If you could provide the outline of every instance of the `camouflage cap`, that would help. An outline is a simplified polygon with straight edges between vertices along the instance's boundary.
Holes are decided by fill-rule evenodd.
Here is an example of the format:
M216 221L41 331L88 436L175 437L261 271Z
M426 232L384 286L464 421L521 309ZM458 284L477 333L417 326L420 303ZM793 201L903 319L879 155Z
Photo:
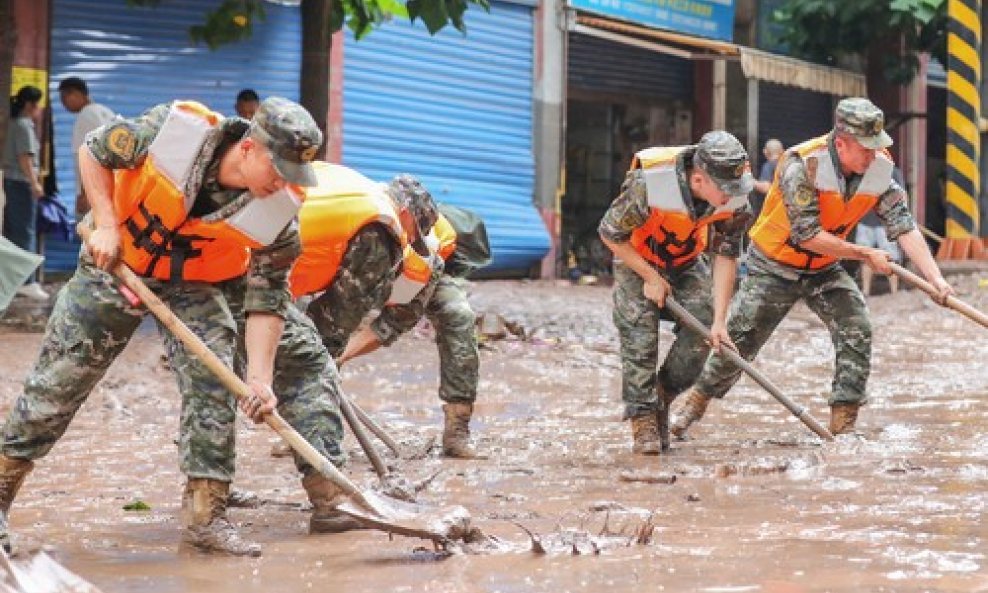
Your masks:
M730 133L718 129L705 134L697 144L694 156L694 165L706 172L719 188L730 196L740 196L749 194L754 189L754 180L751 174L746 151L738 139Z
M879 149L893 145L893 140L884 130L884 113L868 99L859 97L845 98L839 102L835 111L835 130L852 134L862 146L871 149Z
M436 223L439 215L438 208L430 193L417 178L408 174L399 174L387 185L387 191L399 208L408 210L416 222L420 237L425 237Z
M303 186L314 186L318 183L311 163L323 141L323 135L319 127L305 108L295 102L279 97L271 97L263 101L259 106L251 122L250 135L270 150L277 170L288 182Z

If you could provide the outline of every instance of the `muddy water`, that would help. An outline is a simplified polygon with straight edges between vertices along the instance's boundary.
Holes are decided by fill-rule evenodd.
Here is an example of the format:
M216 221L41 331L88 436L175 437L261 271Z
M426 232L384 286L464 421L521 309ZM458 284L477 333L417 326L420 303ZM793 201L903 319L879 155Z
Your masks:
M401 465L413 480L443 470L421 498L466 505L484 530L505 542L502 553L439 558L428 544L371 532L315 537L305 536L306 514L289 504L234 510L231 517L265 546L265 556L255 560L212 558L179 551L177 511L182 480L176 469L177 392L170 374L160 365L156 330L146 327L85 405L67 435L30 476L11 516L18 546L48 545L65 565L107 591L480 591L704 591L709 593L851 591L988 591L988 431L988 333L910 293L873 299L875 350L870 402L859 420L864 439L849 437L824 446L751 381L742 381L670 455L647 460L630 456L628 427L619 421L619 363L607 288L493 282L475 285L472 299L479 310L496 311L523 324L534 334L531 340L485 343L476 430L491 459L475 462L445 461L432 454ZM439 431L441 412L434 394L437 361L426 330L343 371L347 390L412 451L422 450ZM824 422L833 354L823 328L805 308L797 308L759 357L759 367ZM268 457L273 439L264 427L241 425L238 484L276 502L304 502L289 460ZM0 333L0 401L6 413L38 349L38 334ZM540 557L528 552L528 538L514 521L558 544L560 534L625 533L602 539L600 555L559 544ZM630 543L635 528L653 511L656 528L650 546ZM967 298L987 309L988 291L969 278L961 282ZM365 459L354 450L350 474L365 484L374 481ZM621 477L674 473L674 484L654 484ZM131 513L121 508L139 499L152 510Z

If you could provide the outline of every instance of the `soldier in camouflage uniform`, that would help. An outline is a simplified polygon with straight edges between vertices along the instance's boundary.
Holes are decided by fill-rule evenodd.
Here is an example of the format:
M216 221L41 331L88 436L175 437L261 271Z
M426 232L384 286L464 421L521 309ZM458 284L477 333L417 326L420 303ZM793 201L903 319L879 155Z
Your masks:
M474 329L475 315L458 280L444 273L443 260L434 253L429 256L432 271L428 282L408 302L388 302L393 289L403 272L402 247L394 235L379 224L368 224L358 230L350 240L335 276L324 292L307 305L307 313L313 320L330 352L340 365L353 358L394 342L401 334L412 329L424 314L434 325L440 357L440 398L444 401L445 423L443 449L445 455L458 458L470 458L478 456L469 441L469 423L475 402L479 372L479 351ZM422 184L411 175L398 175L386 188L396 206L409 243L418 253L428 253L423 240L437 224L439 213L433 198ZM356 331L366 314L378 309L380 313L364 330Z
M893 163L885 150L893 141L883 129L883 112L865 98L844 99L837 105L834 130L826 135L792 148L780 159L779 170L761 214L750 232L752 239L748 260L749 273L732 302L728 330L742 357L752 360L797 300L804 300L830 331L836 355L835 371L829 403L831 407L830 431L835 434L853 432L859 408L865 401L871 351L871 328L864 296L838 261L842 259L859 260L881 273L891 273L886 251L860 246L845 240L859 219L872 208L884 224L890 239L895 239L922 273L939 290L941 301L954 292L941 274L909 212L906 193L891 177ZM721 356L713 355L708 361L691 394L687 398L671 431L681 438L691 424L701 418L711 398L722 398L740 376L741 370Z
M134 270L148 277L147 284L228 366L234 364L239 325L243 327L246 376L252 394L241 403L245 412L258 422L276 406L315 448L338 464L342 462L340 417L335 403L327 397L336 367L317 341L314 327L291 307L286 276L300 248L295 215L299 206L286 184L308 185L314 183L310 162L323 137L318 127L303 107L279 97L265 100L253 121L221 117L196 103L180 102L157 106L136 119L114 122L91 132L80 155L82 178L94 209L85 223L96 228L81 252L79 266L59 295L46 330L41 353L3 429L0 460L0 528L7 546L6 514L33 461L47 454L117 355L122 351L147 312L124 297L108 272L120 256L133 267L128 258L139 247L156 256L146 270ZM188 478L182 502L183 541L201 549L240 555L260 555L260 546L244 541L226 518L227 497L234 472L235 397L171 334L165 336L167 354L182 396L179 448L181 470ZM228 232L238 224L249 225L268 238L258 246L220 238L201 248L217 261L229 256L242 265L243 275L220 281L185 281L197 253L183 248L181 231L199 223L219 225ZM311 468L301 464L311 496L335 495ZM128 198L138 199L147 233L134 231L142 218L117 219ZM192 119L202 131L198 145L176 131ZM173 233L151 208L161 208L160 216L172 216L167 207L182 208ZM290 364L273 371L275 351L295 353ZM177 157L189 164L184 177L165 167ZM171 274L162 276L155 264L167 256ZM148 201L160 195L170 196L162 206ZM271 392L273 383L285 398L279 402ZM210 263L205 255L197 261L204 271ZM191 195L185 206L172 205L178 200Z
M619 194L599 224L600 236L616 256L613 320L620 334L622 365L622 395L625 405L624 417L631 420L634 454L655 455L668 448L668 406L678 394L692 385L711 347L702 336L677 324L673 344L658 371L660 309L669 293L705 325L711 326L714 346L731 345L724 326L743 236L750 215L746 197L753 187L745 150L735 137L721 130L705 134L696 146L649 149L638 153ZM709 250L714 256L712 277L706 253L709 235Z

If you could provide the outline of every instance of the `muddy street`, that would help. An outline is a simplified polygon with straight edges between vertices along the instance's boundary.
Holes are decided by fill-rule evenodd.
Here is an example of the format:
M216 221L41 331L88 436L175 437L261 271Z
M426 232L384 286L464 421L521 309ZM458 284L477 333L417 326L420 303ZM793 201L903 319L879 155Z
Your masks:
M437 356L429 328L421 327L395 345L349 364L342 372L346 389L357 402L396 436L412 459L397 462L407 478L418 480L440 472L419 497L426 502L461 504L471 511L475 524L501 542L491 553L442 556L428 543L370 531L308 537L304 495L290 459L269 456L276 437L265 427L240 421L237 487L255 492L266 503L256 509L232 509L230 517L265 548L259 559L210 557L179 550L179 508L183 479L177 468L178 395L172 374L163 366L157 328L148 322L83 407L66 435L28 478L10 515L15 548L49 547L58 561L107 592L428 591L458 592L673 591L796 593L832 591L947 592L988 591L988 331L910 291L871 298L875 348L869 400L857 425L864 437L846 436L824 445L756 384L745 378L668 454L653 459L631 455L629 427L620 421L620 363L608 288L539 282L490 281L472 284L470 300L478 312L495 312L524 329L524 335L483 341L476 435L489 460L442 460L435 445L443 417L436 394ZM825 423L834 355L825 328L803 305L796 307L755 362L784 391ZM36 355L41 334L0 328L0 407L6 416ZM988 310L988 287L971 276L955 278L960 298ZM351 477L363 485L375 481L367 460L348 435ZM521 526L542 538L546 554L532 554L529 537ZM655 527L649 543L634 541L649 518Z

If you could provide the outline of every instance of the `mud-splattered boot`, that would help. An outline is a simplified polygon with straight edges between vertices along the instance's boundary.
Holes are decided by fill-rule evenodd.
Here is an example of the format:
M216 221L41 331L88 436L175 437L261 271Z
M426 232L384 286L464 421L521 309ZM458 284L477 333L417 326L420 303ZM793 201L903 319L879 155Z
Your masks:
M661 387L657 387L657 392L658 398L664 403L663 408L656 411L657 427L660 445L663 452L667 451L671 448L670 435L669 418L671 407L675 397L668 394Z
M302 479L302 484L313 507L309 528L309 534L340 533L353 530L367 528L358 521L336 509L337 505L344 501L345 497L342 490L323 475L314 473Z
M469 423L472 416L473 408L473 403L447 403L442 406L445 418L442 439L442 446L443 456L462 459L471 459L482 458L470 441L470 432Z
M831 406L831 415L829 429L833 435L853 433L860 405L856 403L844 403Z
M711 398L693 389L686 399L675 421L670 429L672 435L679 439L685 438L686 432L691 425L701 419L705 413Z
M189 478L182 498L183 543L204 552L214 552L238 556L260 556L262 551L260 545L243 539L226 517L230 484L219 480Z
M4 455L0 455L0 544L7 553L11 552L9 533L8 518L9 511L15 497L24 480L34 466L33 461L10 458Z
M633 447L632 451L634 454L651 456L658 455L661 449L660 438L656 414L649 413L644 415L631 418L631 424L633 440Z

